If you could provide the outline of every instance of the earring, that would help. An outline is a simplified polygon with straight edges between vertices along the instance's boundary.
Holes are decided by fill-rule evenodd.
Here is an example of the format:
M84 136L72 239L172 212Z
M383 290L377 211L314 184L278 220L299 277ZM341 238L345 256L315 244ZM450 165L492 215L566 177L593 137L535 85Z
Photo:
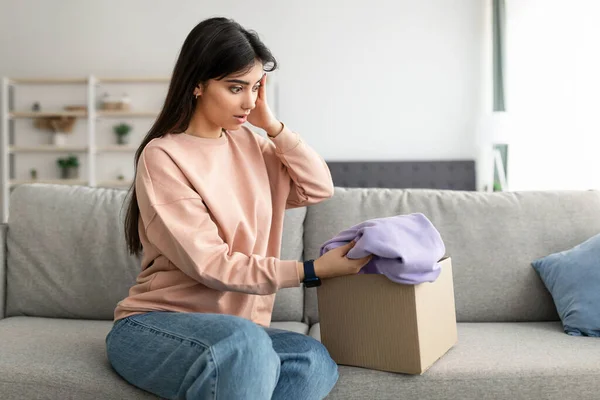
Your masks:
M195 98L197 99L198 98L198 94L195 94Z

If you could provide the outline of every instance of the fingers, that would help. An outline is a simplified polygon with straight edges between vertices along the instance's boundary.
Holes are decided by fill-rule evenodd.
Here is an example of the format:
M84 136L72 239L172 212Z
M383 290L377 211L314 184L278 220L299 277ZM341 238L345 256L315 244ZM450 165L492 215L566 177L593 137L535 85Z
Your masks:
M358 259L356 259L356 262L361 265L365 265L366 264L371 260L373 256L372 255L368 255L368 256Z
M355 273L357 273L372 259L372 255L371 255L358 259L348 259L352 262L351 267Z
M352 249L356 243L353 239L352 241L342 246L343 252L342 250L342 255L345 256L347 256L346 255L350 249Z
M353 259L349 259L359 264L364 263L365 263L371 260L373 256L372 254L368 254L370 255L361 258Z
M358 263L358 266L357 268L360 272L360 268L361 269L371 261L372 257L372 255L369 255L369 256L359 259L360 263Z
M267 75L268 74L264 73L260 81L259 93L259 97L263 99L266 99L266 85Z
M343 246L342 245L343 251L343 256L349 260L350 260L356 265L360 265L361 267L365 265L372 259L373 255L374 254L370 254L362 258L356 259L348 259L347 257L347 253L355 246L356 242L357 241L353 240Z

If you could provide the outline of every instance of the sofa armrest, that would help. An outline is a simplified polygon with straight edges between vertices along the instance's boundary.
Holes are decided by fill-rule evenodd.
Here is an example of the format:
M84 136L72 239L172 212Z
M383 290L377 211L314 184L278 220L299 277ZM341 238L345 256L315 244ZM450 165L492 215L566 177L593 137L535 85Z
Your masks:
M6 234L8 229L8 225L3 222L0 226L0 319L4 318L5 314L6 296L6 269L7 265L6 254Z

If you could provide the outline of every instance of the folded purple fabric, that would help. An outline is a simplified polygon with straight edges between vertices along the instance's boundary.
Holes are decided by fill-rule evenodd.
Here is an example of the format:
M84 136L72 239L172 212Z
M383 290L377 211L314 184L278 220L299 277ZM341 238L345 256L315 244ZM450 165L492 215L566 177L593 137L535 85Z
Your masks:
M421 213L408 214L368 220L341 232L322 246L320 251L321 255L332 249L344 245L355 239L355 246L348 252L347 257L353 259L361 258L373 254L371 261L360 270L359 274L369 273L384 274L394 282L406 284L415 284L435 281L440 273L440 267L438 262L445 254L445 246L438 231L428 219Z

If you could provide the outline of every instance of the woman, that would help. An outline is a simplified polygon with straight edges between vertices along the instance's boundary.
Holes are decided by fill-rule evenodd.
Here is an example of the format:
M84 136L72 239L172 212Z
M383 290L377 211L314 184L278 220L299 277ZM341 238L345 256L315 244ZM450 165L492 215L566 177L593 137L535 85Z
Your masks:
M332 250L313 262L279 259L285 209L313 204L330 197L333 191L330 173L324 160L270 113L265 92L266 74L277 67L275 59L256 34L225 18L212 18L199 23L189 34L178 57L162 112L135 154L136 176L125 221L127 245L133 255L143 254L140 273L128 296L117 305L114 325L106 340L108 357L115 371L132 384L164 398L175 399L321 399L330 392L338 378L337 367L321 343L306 335L269 328L275 293L280 289L331 277L356 273L369 259L350 260L345 256L351 245ZM266 131L268 138L255 134L241 124L247 121Z

